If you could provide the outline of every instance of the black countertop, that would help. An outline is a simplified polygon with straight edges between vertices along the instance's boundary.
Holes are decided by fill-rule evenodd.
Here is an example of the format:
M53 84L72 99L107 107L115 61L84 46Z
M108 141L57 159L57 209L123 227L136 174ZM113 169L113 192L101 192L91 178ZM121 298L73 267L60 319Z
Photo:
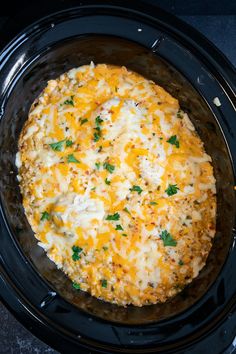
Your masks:
M197 29L216 45L236 67L236 54L235 50L236 36L236 1L221 2L212 0L205 1L193 0L189 2L178 0L165 0L165 2L153 1L148 1L157 3L165 9L173 13ZM7 354L11 353L16 354L39 354L43 353L56 354L57 352L46 345L36 338L17 321L0 302L0 318L1 322L0 335L0 354ZM0 19L0 30L2 30L9 19L10 9L9 4L2 12ZM227 352L229 354L233 353L235 347L232 345ZM28 1L24 0L21 6L27 6Z

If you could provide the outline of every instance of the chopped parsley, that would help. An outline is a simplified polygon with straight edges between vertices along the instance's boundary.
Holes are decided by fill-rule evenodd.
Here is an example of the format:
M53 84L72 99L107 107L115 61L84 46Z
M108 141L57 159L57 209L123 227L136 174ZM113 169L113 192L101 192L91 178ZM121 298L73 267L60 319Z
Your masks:
M169 197L170 196L177 194L177 193L179 189L177 185L175 184L176 185L169 184L167 189L165 191Z
M174 135L170 137L167 141L169 143L176 146L178 149L180 145L179 146L179 141L176 135Z
M181 260L180 259L178 263L180 266L184 265L184 262Z
M62 151L63 145L63 144L65 141L65 139L54 143L49 144L50 147L55 151Z
M41 221L48 220L49 220L50 216L48 212L46 211L45 210L42 214L40 221L41 219Z
M105 182L107 185L110 185L111 181L109 181L106 177Z
M183 119L183 113L180 108L177 113L177 118L182 119Z
M128 235L125 233L121 233L123 234L121 235L126 237Z
M63 104L67 105L71 105L74 106L74 101L73 100L74 96L71 96L71 99L69 99L65 100Z
M94 187L90 189L92 190L90 191L95 191L96 189L96 187Z
M143 190L141 189L142 188L136 185L134 185L131 189L130 187L130 191L135 191L140 195L141 194Z
M166 230L162 231L160 236L163 242L164 246L171 246L175 247L177 245L177 241L173 239L172 235Z
M73 261L76 261L80 259L81 258L80 253L81 253L83 249L79 247L74 245L72 248L73 253L72 256Z
M107 280L106 279L102 279L101 281L101 285L103 288L107 288Z
M108 247L107 246L103 246L103 250L106 251L108 250Z
M97 132L99 133L95 132L94 135L94 142L100 141L99 140L101 136L101 132Z
M67 162L70 163L80 163L80 161L76 159L74 155L73 154L69 154L67 157Z
M115 169L115 166L112 165L107 162L104 162L103 167L105 169L110 173L113 173Z
M95 119L95 121L96 127L94 128L96 131L94 134L94 142L100 141L99 140L101 136L101 128L100 126L103 121L100 117L101 116L97 116Z
M127 213L131 215L131 214L127 207L126 206L123 210Z
M80 290L80 284L79 284L75 282L73 282L72 285L76 290Z
M74 144L73 143L71 140L66 140L66 147L70 147Z
M124 230L122 226L119 224L117 225L116 226L115 230L122 230L123 231Z
M96 126L100 126L103 121L100 117L101 116L97 116L95 119Z
M120 218L120 217L119 213L114 213L116 214L111 215L113 214L107 216L106 219L106 220L115 221L119 220Z
M152 201L151 200L150 205L157 205L158 203L154 201Z
M82 125L86 123L87 121L88 123L88 119L86 118L80 120L80 125Z
M95 164L97 171L99 169L101 164L99 163L101 162L96 162Z
M62 151L63 145L65 141L66 147L69 147L73 145L73 142L70 140L63 139L65 140L61 140L61 141L49 144L50 147L55 151Z

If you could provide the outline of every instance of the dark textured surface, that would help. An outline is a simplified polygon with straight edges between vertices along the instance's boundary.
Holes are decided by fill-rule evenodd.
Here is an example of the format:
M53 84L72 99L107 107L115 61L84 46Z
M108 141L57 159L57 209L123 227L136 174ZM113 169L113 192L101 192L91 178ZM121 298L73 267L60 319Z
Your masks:
M178 6L178 11L176 11L180 18L192 25L202 33L216 45L221 50L236 67L236 57L234 45L236 41L236 15L227 15L234 12L229 10L229 7L226 7L226 12L221 12L225 9L222 8L220 12L225 15L215 15L216 13L220 13L215 10L209 11L209 8L206 9L207 13L212 13L213 15L203 16L200 5L199 11L196 11L199 1L192 1L193 7L186 11L186 6L181 12L181 6ZM34 353L40 354L43 353L57 353L55 351L44 344L32 335L6 310L4 306L0 304L0 317L1 321L0 336L0 354L17 353L23 354ZM170 5L170 11L175 12L175 1L169 1ZM5 21L6 17L4 18L0 18L0 25ZM194 13L201 14L201 15L192 15ZM206 2L201 1L202 4Z

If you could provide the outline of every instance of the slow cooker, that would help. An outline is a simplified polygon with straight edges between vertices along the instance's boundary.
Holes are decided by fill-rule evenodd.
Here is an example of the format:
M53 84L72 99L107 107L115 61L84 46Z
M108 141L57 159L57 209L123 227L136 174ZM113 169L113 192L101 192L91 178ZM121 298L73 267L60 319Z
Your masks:
M236 142L236 79L235 70L222 54L202 36L189 26L155 6L148 5L143 2L112 1L80 1L79 5L56 12L35 22L18 35L5 47L0 56L0 171L1 225L0 266L1 297L6 305L24 325L40 338L61 352L72 353L201 353L209 352L220 353L231 344L236 333L236 236L235 213L236 205L235 190ZM189 115L205 145L207 153L211 155L217 183L217 233L206 265L197 278L178 295L166 303L139 308L131 306L124 308L101 301L86 293L73 290L69 280L46 256L43 250L38 245L24 214L16 175L15 158L19 134L26 119L31 104L49 80L74 67L90 63L90 61L126 66L162 86L180 101L180 105Z

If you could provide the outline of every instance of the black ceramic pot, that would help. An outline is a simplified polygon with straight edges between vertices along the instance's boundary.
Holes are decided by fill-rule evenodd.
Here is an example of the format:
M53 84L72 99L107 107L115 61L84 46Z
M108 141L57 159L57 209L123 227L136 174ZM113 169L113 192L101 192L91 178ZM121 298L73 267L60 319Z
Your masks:
M81 1L80 6L58 12L40 20L24 30L2 51L0 58L0 115L0 166L1 228L0 257L1 265L1 295L5 303L25 325L46 342L62 352L97 353L171 353L182 352L200 353L198 344L215 345L218 353L229 345L236 331L223 335L218 330L231 321L236 326L236 280L235 215L236 201L235 197L236 133L235 93L236 83L235 71L223 56L204 38L190 27L157 8L134 2L132 6L124 1ZM161 85L180 101L182 107L189 115L205 145L207 153L212 156L217 185L217 233L206 265L197 278L180 294L166 303L140 308L132 307L122 308L96 299L85 293L74 290L66 276L56 268L37 244L23 211L14 162L19 134L26 119L31 104L45 86L47 81L74 67L91 62L124 65ZM222 105L216 106L213 101L216 96Z

